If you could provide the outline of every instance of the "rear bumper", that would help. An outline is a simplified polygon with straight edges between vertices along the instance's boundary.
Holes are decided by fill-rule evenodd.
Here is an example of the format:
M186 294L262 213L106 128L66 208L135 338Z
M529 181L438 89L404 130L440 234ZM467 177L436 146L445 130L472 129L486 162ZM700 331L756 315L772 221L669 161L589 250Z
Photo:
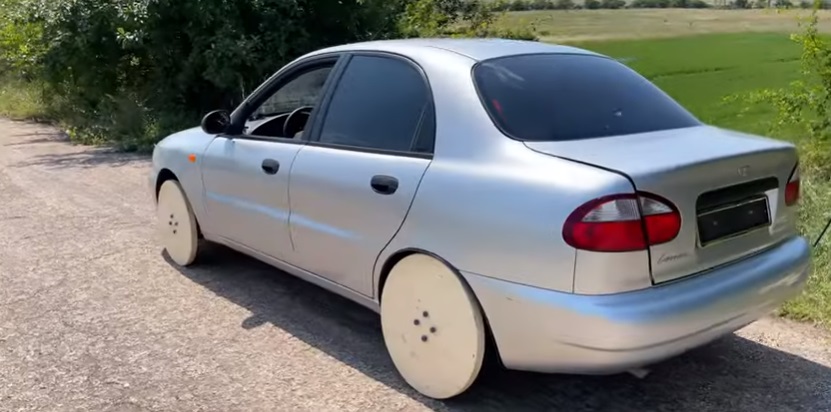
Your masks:
M608 374L648 365L679 354L730 333L768 314L785 301L799 294L805 285L810 270L810 247L803 237L795 237L771 249L741 261L701 274L644 290L610 295L579 295L536 288L463 272L464 276L479 300L489 322L503 363L510 369L558 373Z

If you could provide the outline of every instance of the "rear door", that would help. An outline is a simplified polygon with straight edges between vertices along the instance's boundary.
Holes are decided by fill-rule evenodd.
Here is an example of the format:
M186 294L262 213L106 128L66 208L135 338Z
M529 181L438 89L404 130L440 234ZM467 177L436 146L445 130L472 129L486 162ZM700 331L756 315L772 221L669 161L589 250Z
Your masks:
M434 136L434 117L431 93L424 72L412 61L397 56L382 54L357 54L352 56L324 109L325 115L314 126L310 142L299 151L291 171L289 193L291 206L290 229L298 266L368 296L373 295L372 272L378 255L399 229L407 214L423 175L432 158L432 143Z

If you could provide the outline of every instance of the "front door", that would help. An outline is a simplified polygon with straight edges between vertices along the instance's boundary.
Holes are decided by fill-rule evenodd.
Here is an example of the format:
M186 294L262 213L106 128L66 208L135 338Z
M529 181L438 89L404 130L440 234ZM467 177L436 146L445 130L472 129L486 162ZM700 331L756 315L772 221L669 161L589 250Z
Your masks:
M336 62L337 58L324 60L292 70L273 80L273 88L268 84L261 90L262 96L252 96L252 101L262 103L252 105L253 110L244 114L244 123L241 133L217 137L209 146L204 155L202 174L206 207L212 230L216 235L281 260L290 260L293 250L289 233L289 173L296 156L305 142L300 136L322 97L326 83Z
M431 93L422 72L411 62L394 56L357 54L351 57L325 109L326 115L315 128L310 142L299 151L292 168L289 195L291 206L290 229L295 251L297 265L367 296L373 295L372 274L376 259L403 223L424 173L431 162L434 117Z
M284 257L292 250L288 232L289 205L288 200L288 172L295 156L302 146L295 144L237 138L217 137L210 145L204 155L203 166L203 176L207 214L217 235L279 259Z

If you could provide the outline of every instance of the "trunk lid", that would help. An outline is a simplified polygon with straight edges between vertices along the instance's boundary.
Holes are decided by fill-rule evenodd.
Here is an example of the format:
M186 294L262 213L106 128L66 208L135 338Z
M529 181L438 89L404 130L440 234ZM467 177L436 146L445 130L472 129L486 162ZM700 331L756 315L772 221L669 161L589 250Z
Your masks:
M686 128L611 137L553 142L525 142L532 150L606 169L628 176L638 190L659 195L674 203L681 213L682 225L678 236L672 241L649 248L652 281L657 284L700 272L750 255L769 247L796 233L795 208L784 206L784 189L798 160L794 146L788 143L708 126Z

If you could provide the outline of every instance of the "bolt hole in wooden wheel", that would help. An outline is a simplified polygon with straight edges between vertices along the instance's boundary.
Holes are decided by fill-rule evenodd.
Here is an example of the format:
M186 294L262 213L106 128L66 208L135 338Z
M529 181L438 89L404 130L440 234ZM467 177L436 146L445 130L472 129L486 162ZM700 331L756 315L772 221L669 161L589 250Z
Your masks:
M437 399L447 399L464 393L474 382L482 369L486 344L485 324L478 303L470 289L456 273L441 261L427 255L415 254L406 257L395 265L385 283L381 303L382 330L386 346L395 366L406 382L415 389L426 396Z
M157 206L157 218L158 232L163 246L171 259L180 266L187 266L193 263L196 258L198 249L198 234L195 216L182 188L179 182L175 180L167 180L162 185L159 192Z

